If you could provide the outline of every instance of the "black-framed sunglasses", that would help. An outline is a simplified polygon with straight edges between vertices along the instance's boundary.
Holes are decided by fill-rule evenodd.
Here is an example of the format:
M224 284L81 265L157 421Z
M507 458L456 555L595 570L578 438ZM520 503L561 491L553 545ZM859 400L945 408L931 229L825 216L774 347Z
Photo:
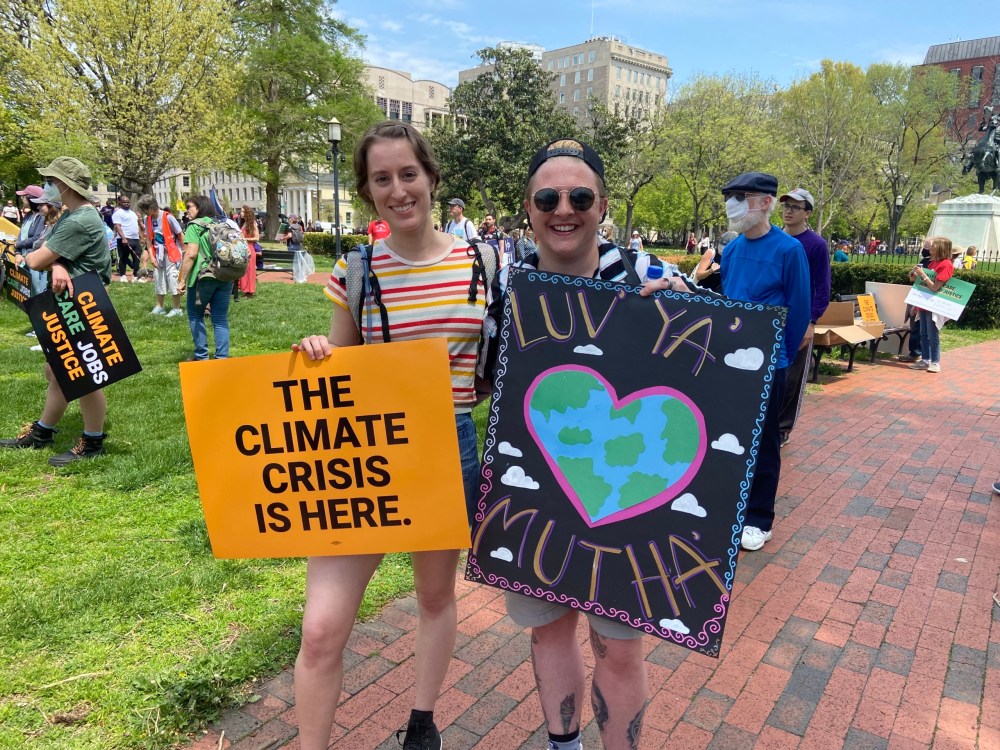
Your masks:
M749 195L753 195L745 192L724 192L723 195L723 199L726 200L733 198L740 202L744 202Z
M547 213L554 211L557 207L562 194L567 194L571 207L577 211L587 211L593 206L596 196L593 190L582 186L571 189L557 190L553 188L543 188L535 192L531 197L536 208L541 211Z

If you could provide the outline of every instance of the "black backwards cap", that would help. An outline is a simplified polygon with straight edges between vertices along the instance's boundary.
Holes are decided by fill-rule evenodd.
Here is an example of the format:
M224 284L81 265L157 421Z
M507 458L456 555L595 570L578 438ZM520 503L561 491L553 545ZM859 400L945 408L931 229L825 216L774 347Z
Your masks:
M596 173L603 183L605 179L603 162L597 152L587 144L573 139L557 139L550 142L537 151L531 161L528 173L528 181L546 160L561 156L568 156L580 159Z

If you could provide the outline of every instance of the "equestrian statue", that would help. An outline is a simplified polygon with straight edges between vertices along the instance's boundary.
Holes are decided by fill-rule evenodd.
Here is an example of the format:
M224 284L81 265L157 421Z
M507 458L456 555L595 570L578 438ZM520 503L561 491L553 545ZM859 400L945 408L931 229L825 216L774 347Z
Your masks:
M984 110L983 119L979 126L978 130L985 133L978 141L964 164L962 172L963 176L975 168L978 181L978 193L984 193L987 180L992 178L994 191L1000 186L1000 143L998 131L1000 124L1000 113L994 113L992 106L986 106Z

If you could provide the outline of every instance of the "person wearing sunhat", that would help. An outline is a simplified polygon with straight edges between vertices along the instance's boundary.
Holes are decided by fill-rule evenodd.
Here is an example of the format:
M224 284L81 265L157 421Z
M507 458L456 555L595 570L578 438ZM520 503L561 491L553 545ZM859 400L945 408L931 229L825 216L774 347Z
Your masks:
M95 271L106 285L111 281L111 260L102 219L90 201L91 177L89 169L79 160L71 157L57 157L48 166L37 170L46 179L42 197L49 204L61 203L66 208L41 246L25 257L29 268L50 273L52 290L57 295L74 293L73 278L88 272ZM44 374L48 382L45 401L40 417L28 426L16 438L0 440L0 448L46 448L53 444L57 425L69 405L47 363ZM104 453L106 401L103 391L99 390L79 398L84 428L82 436L73 448L48 460L52 466L64 466L78 460L99 456Z
M771 224L770 217L777 203L777 177L762 172L746 172L734 178L721 188L730 229L740 234L726 248L721 268L723 293L732 299L753 303L787 308L785 335L780 347L760 441L756 470L745 512L741 546L747 550L759 550L772 536L775 503L781 464L779 421L788 369L809 329L810 319L810 286L808 262L801 242Z

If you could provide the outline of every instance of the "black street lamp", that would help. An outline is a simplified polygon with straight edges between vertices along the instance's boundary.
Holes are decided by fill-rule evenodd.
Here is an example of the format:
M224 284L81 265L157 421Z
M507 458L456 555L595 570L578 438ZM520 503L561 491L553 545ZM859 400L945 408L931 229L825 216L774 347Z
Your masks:
M898 237L898 225L903 203L903 198L901 194L895 197L893 215L892 214L890 245L888 250L889 254L895 254Z
M335 219L336 255L338 259L341 255L341 234L339 212L339 177L338 173L339 153L339 145L341 141L341 123L334 116L328 123L328 140L331 145L333 160L334 196Z

